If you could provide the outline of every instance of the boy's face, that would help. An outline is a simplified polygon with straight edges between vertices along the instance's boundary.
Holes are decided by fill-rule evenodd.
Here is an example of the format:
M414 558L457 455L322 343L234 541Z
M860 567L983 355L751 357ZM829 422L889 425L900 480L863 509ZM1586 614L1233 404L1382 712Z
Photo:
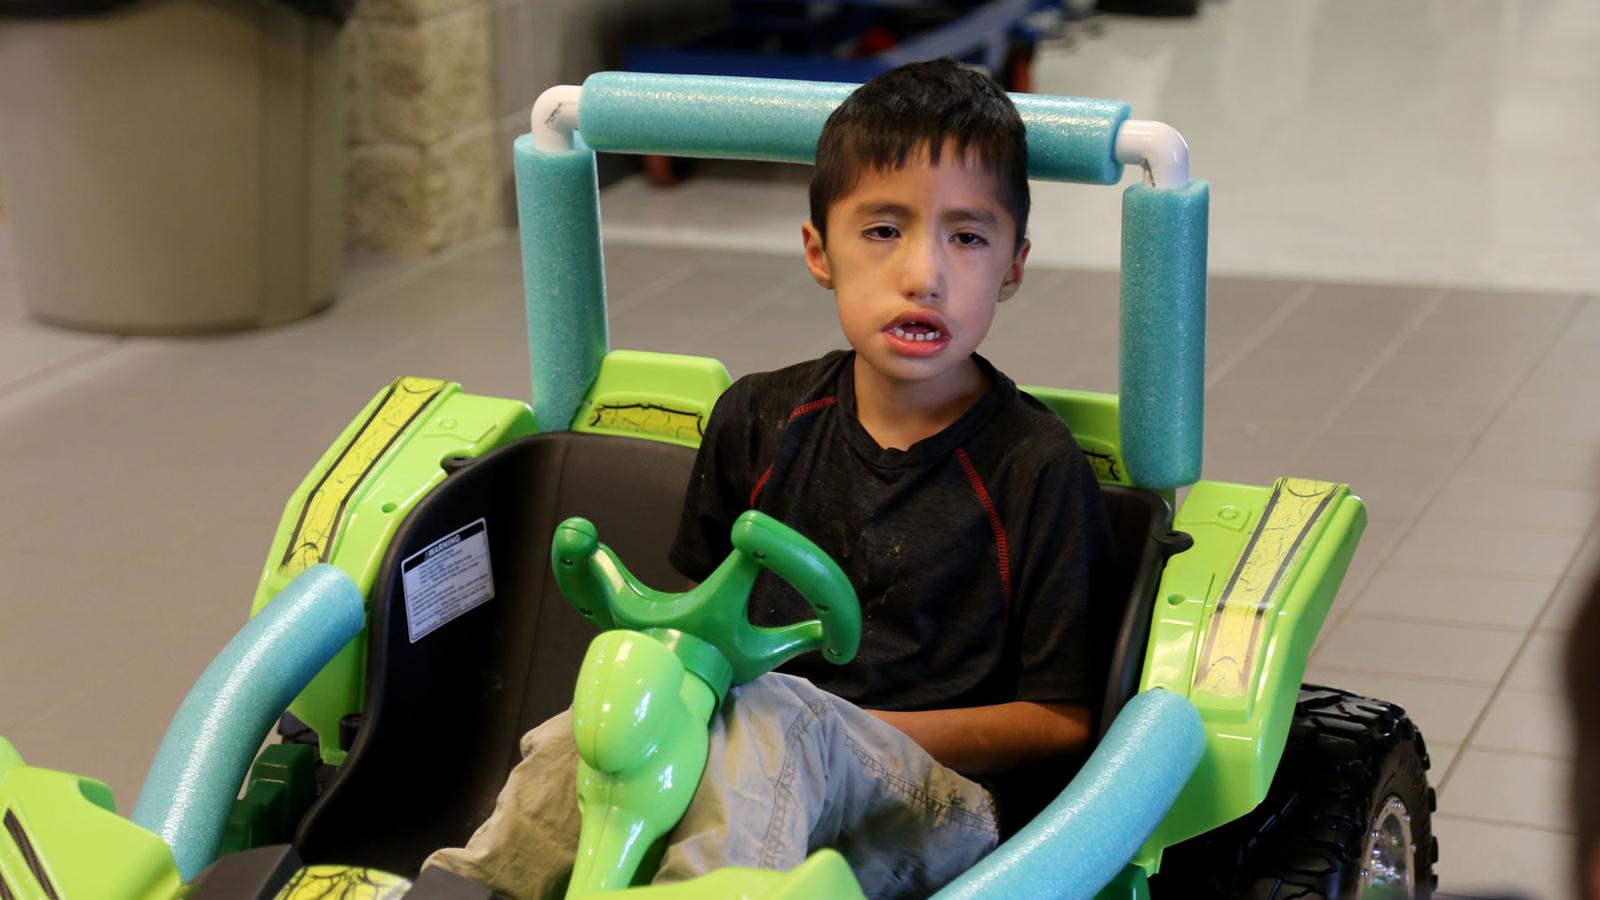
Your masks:
M1029 244L1016 249L1014 220L999 197L995 177L974 159L964 158L947 145L937 166L930 165L925 149L898 169L866 171L852 190L829 206L827 246L812 222L803 226L807 267L819 284L835 291L842 330L859 357L888 379L904 383L935 382L961 368L988 333L997 303L1010 298L1020 285Z

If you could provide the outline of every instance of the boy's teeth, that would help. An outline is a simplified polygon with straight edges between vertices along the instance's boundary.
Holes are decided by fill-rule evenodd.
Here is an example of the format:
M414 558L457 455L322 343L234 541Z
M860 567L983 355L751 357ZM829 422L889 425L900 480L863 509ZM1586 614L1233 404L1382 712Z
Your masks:
M934 340L940 337L941 333L937 330L932 330L919 334L907 333L902 326L896 326L891 329L891 333L902 339L915 342L921 342Z

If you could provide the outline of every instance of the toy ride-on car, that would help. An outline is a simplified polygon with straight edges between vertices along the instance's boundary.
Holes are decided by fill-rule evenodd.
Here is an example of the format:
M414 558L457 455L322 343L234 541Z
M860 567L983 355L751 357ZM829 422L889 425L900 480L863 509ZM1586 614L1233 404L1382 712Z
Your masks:
M649 840L616 842L599 819L637 823L641 836L665 833L682 810L616 773L668 763L698 782L708 715L723 690L811 647L848 660L859 624L853 593L834 565L803 537L754 512L735 524L734 555L704 584L681 596L645 589L682 583L665 562L699 438L728 374L717 360L608 349L595 170L595 151L809 162L823 121L851 85L605 72L544 94L515 150L535 403L470 395L448 381L403 377L379 393L340 435L291 499L271 548L249 621L195 685L164 739L130 820L119 818L103 783L25 764L18 750L0 738L0 896L89 897L489 896L483 888L418 864L434 848L462 845L492 809L526 730L571 705L580 753L598 775L582 793L586 824L572 895L647 881ZM1187 147L1168 125L1130 119L1124 103L1019 94L1033 178L1115 185L1130 162L1146 175L1124 194L1120 394L1026 388L1066 421L1095 466L1114 532L1118 586L1093 627L1105 684L1088 759L1030 770L1043 807L939 897L1419 897L1432 893L1436 854L1423 738L1398 707L1302 683L1307 656L1365 526L1365 506L1344 484L1290 477L1262 486L1200 481L1208 185L1188 180ZM682 885L630 888L659 897L834 897L859 893L842 857L824 850L790 874L728 869ZM756 567L768 567L801 588L819 619L779 629L752 629L742 607ZM642 694L664 698L631 732L596 710ZM256 751L280 715L285 742Z

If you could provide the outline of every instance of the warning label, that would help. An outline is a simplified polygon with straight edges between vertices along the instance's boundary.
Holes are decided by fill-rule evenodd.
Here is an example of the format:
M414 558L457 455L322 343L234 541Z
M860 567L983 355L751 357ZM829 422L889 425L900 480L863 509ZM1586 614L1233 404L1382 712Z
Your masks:
M480 519L445 536L402 562L403 586L410 642L414 643L448 622L494 597L494 592L485 519Z

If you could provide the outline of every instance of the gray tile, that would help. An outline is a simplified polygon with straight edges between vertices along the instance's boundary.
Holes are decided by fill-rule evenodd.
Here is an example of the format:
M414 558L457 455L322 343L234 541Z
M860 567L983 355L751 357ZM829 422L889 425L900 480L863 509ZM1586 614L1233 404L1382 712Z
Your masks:
M1579 409L1600 390L1600 339L1592 339L1576 352L1569 350L1555 349L1548 352L1517 387L1515 396L1517 400L1544 401L1569 404Z
M1279 476L1302 474L1295 464L1300 449L1311 437L1310 431L1281 426L1214 418L1207 422L1204 438L1203 476L1212 480L1257 484L1269 484Z
M520 288L522 284L521 244L516 229L503 229L472 242L472 246L457 248L449 252L449 259L437 261L429 273L449 279L471 282L480 281L495 285L512 285Z
M1347 483L1352 493L1365 502L1370 518L1410 523L1413 516L1422 511L1436 491L1443 476L1440 472L1407 472L1400 468L1392 457L1382 455L1356 460L1333 458L1318 452L1316 461L1308 461L1305 452L1292 471L1303 476ZM1320 440L1320 436L1312 439L1312 447Z
M1600 416L1586 413L1582 407L1558 400L1553 401L1545 398L1518 398L1502 410L1485 434L1492 440L1534 440L1549 439L1592 443L1600 441Z
M1047 270L1033 271L1020 292L999 307L981 352L1019 383L1090 390L1116 390L1118 345L1117 281L1114 273Z
M1441 900L1447 893L1464 897L1497 897L1512 896L1529 900L1564 900L1575 895L1570 881L1575 840L1571 835L1504 823L1464 819L1445 814L1435 814L1431 822L1440 847L1438 870Z
M1561 336L1550 349L1535 372L1535 377L1545 376L1585 380L1600 379L1600 355L1596 355L1596 348L1600 346L1600 305L1593 297L1584 303L1582 310L1564 330Z
M775 277L771 268L754 267L745 271L727 273L716 278L699 279L692 294L640 304L611 325L613 347L716 356L735 341L765 352L765 357L779 365L801 360L786 348L781 328L772 327L786 311L779 301L799 291L815 291L819 302L832 300L801 271Z
M1586 529L1600 514L1600 489L1512 484L1501 479L1459 474L1446 483L1428 510L1430 516L1458 521L1505 526L1525 526L1555 530Z
M1573 828L1567 786L1569 765L1563 761L1467 748L1459 754L1447 781L1440 791L1439 813L1568 832Z
M1600 527L1595 527L1589 534L1584 544L1579 550L1566 574L1570 578L1593 580L1600 579Z
M1435 742L1424 733L1427 748L1430 759L1429 772L1429 780L1431 785L1437 785L1449 770L1460 750L1460 745L1447 742Z
M1266 340L1249 351L1237 366L1215 383L1220 388L1243 384L1299 394L1303 402L1313 407L1324 408L1347 393L1351 385L1378 352L1377 347L1352 349L1345 342L1331 339L1325 342L1306 343L1302 341L1280 343L1273 339L1283 331L1295 325L1294 319L1303 313L1298 311Z
M1281 317L1294 311L1312 291L1311 286L1303 282L1257 279L1213 277L1208 285L1206 333L1206 355L1208 380L1217 380L1239 363L1245 355L1279 326Z
M1317 668L1416 677L1450 679L1466 683L1494 685L1507 670L1523 635L1503 630L1449 624L1394 621L1351 613L1330 629L1324 630L1312 658Z
M1330 430L1356 435L1372 436L1379 445L1387 437L1413 437L1422 438L1475 436L1485 427L1493 412L1478 401L1469 399L1445 399L1416 394L1398 395L1386 384L1375 382L1360 391L1331 418Z
M1553 340L1578 311L1583 299L1571 294L1472 290L1455 287L1445 293L1439 306L1427 324L1428 331L1453 337L1483 336L1501 343L1526 339L1539 344Z
M1393 436L1381 438L1329 429L1317 433L1300 447L1295 460L1296 474L1348 483L1353 492L1366 500L1371 517L1392 520L1408 520L1436 493L1457 458L1465 451L1466 439L1458 436Z
M1529 435L1487 434L1484 439L1475 445L1462 464L1461 473L1488 479L1497 479L1518 484L1546 484L1559 486L1600 487L1600 441L1594 442L1568 439L1553 439Z
M1363 591L1355 607L1361 613L1377 617L1407 618L1449 623L1505 626L1525 629L1533 624L1554 587L1555 581L1537 579L1409 568L1396 564L1383 566Z
M702 254L687 254L671 248L653 248L613 243L605 246L606 285L609 308L613 316L619 316L644 303L676 303L679 297L693 292L698 279L720 277L719 273L730 270L717 267ZM772 270L775 274L788 275L795 271L794 266L773 262ZM520 279L520 249L516 253Z
M1503 345L1484 341L1463 347L1460 338L1424 332L1411 336L1377 371L1370 385L1378 389L1426 397L1446 398L1463 402L1477 402L1483 411L1492 412L1496 405L1513 391L1534 367L1540 348L1523 344Z
M358 303L374 292L381 293L385 288L426 273L432 266L431 259L407 257L353 248L345 251L340 279L338 298L334 306L347 306L353 302Z
M1507 687L1491 701L1481 723L1468 744L1469 749L1485 749L1565 759L1572 759L1574 752L1574 743L1563 698L1550 694Z
M1306 681L1338 688L1402 706L1422 732L1428 747L1435 757L1432 764L1433 780L1438 781L1447 769L1448 760L1441 762L1436 752L1440 745L1457 745L1464 740L1490 700L1492 688L1485 685L1469 685L1412 677L1378 674L1371 672L1328 669L1312 664L1306 674Z
M1414 567L1555 579L1563 574L1583 540L1582 533L1539 530L1503 525L1485 525L1437 516L1430 510L1391 557L1395 563Z
M1600 343L1600 338L1589 338L1576 345L1559 345L1548 353L1532 371L1524 388L1525 393L1537 395L1546 394L1562 395L1567 392L1561 389L1566 385L1589 386L1600 380L1600 353L1595 352Z
M1588 604L1600 602L1600 589L1591 578L1566 578L1557 584L1538 622L1538 631L1562 635L1569 633L1577 617Z
M1342 582L1336 602L1341 602L1344 609L1353 608L1361 594L1369 583L1387 563L1388 558L1392 553L1392 548L1384 545L1381 540L1376 539L1369 543L1364 536L1358 546Z
M1293 345L1314 347L1325 346L1342 338L1353 346L1371 346L1373 335L1390 335L1424 308L1435 301L1442 293L1433 287L1416 287L1394 284L1359 284L1318 282L1305 308L1306 315L1295 324L1296 337Z
M1506 686L1555 695L1564 692L1563 670L1566 639L1564 635L1536 632L1528 640L1506 679Z
M1327 380L1312 384L1295 384L1286 379L1247 380L1231 376L1206 391L1206 421L1224 424L1238 424L1263 430L1285 428L1302 431L1313 431L1325 424L1335 409L1344 388L1340 382Z
M779 334L773 334L756 323L732 336L708 344L707 354L720 358L734 377L758 371L767 371L809 358L813 358L834 349L848 349L848 344L842 335L832 298L807 279L789 279L763 309L783 309L784 324ZM1009 357L989 355L1003 369L1011 371Z
M119 339L113 336L77 332L46 325L24 318L0 321L0 393L49 374L64 366L69 366L113 345Z

